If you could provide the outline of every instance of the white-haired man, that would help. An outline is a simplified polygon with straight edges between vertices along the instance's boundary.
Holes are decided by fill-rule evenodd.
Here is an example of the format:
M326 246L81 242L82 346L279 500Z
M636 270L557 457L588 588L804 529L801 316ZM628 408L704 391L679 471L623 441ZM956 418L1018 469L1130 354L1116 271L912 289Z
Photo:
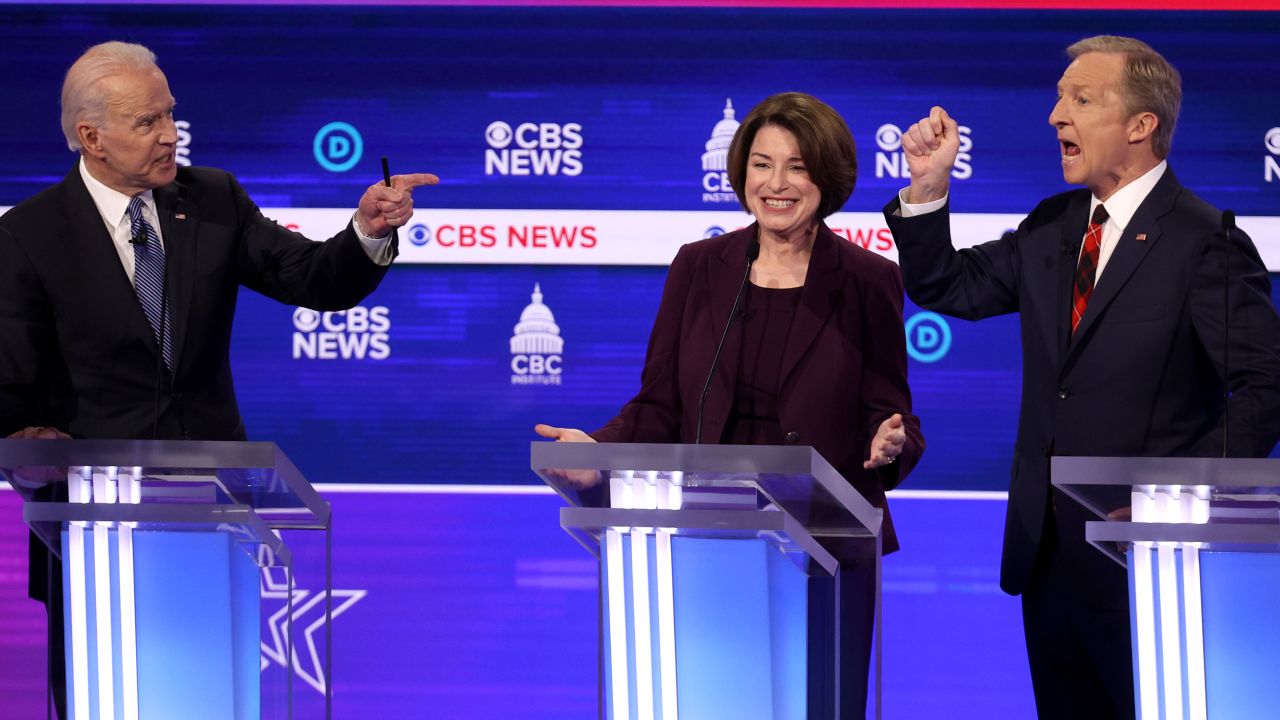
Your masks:
M1064 180L1084 188L1046 198L1013 232L998 240L957 252L949 239L948 177L960 146L956 122L939 106L902 136L912 181L884 210L898 245L907 293L920 306L968 319L1019 312L1023 354L1023 391L1004 538L1001 585L1010 594L1021 594L1025 634L1038 714L1042 718L1123 718L1135 715L1125 571L1085 543L1086 510L1050 487L1050 456L1215 456L1222 453L1224 417L1230 412L1229 453L1238 456L1266 456L1280 436L1280 320L1271 302L1268 275L1252 242L1242 231L1232 234L1230 248L1222 231L1222 214L1181 186L1166 163L1182 95L1179 73L1148 45L1132 38L1097 36L1073 44L1049 119L1057 135ZM1230 366L1222 365L1226 316L1230 315ZM1224 278L1230 276L1230 300L1224 307Z
M91 47L68 70L62 92L62 126L69 147L80 154L75 168L59 183L22 202L0 219L0 437L53 438L63 437L237 440L246 438L232 383L229 348L237 292L242 285L285 303L321 310L349 309L376 288L396 254L392 231L412 217L412 188L438 181L430 174L395 176L391 188L377 182L365 191L349 224L326 242L316 243L265 218L230 173L208 168L184 168L176 165L175 101L151 51L139 45L111 42ZM33 553L32 597L48 598L56 609L60 573L43 578L38 553ZM51 637L51 652L61 651L61 638ZM61 711L62 693L54 692Z

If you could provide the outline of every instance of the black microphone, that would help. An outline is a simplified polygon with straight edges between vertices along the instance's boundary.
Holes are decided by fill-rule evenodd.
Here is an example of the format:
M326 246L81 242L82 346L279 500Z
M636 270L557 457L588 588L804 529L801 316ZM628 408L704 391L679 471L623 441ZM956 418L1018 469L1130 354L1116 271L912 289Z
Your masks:
M161 313L159 333L159 346L160 356L158 360L153 392L153 422L151 434L151 439L157 439L160 413L160 395L165 364L164 359L164 344L167 327L168 315L167 292L167 267L162 275L161 294ZM146 232L140 224L129 239L130 244L136 246L144 246L148 244L148 238ZM170 368L171 374L175 369Z
M164 350L169 308L167 302L167 266L162 281L161 315L159 337L159 355L154 386L154 392L152 440L158 439L158 428L160 413L160 396L165 367ZM172 391L174 377L176 373L176 368L169 368L170 391ZM140 244L146 244L145 236ZM185 439L185 427L183 427L183 433ZM180 421L180 426L185 424ZM182 408L178 408L179 414Z
M760 245L757 236L752 236L749 241L746 251L746 270L739 287L725 327L716 350L706 381L699 400L698 411L698 417L695 436L695 444L701 444L701 434L704 409L711 382L714 376L721 352L749 279L751 267L760 254Z
M1223 266L1224 328L1222 359L1224 384L1223 393L1224 402L1223 413L1223 439L1222 458L1228 457L1229 420L1230 380L1229 358L1230 338L1230 304L1229 300L1230 276L1229 268L1232 240L1232 234L1236 229L1235 215L1233 211L1227 210L1222 212L1222 226L1225 238L1224 267Z

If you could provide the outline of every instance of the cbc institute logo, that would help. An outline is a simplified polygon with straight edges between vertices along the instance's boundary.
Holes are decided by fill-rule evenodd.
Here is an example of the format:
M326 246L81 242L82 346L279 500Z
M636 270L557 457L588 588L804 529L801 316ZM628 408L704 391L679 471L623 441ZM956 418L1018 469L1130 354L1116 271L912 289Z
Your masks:
M389 331L391 327L388 308L384 306L367 307L357 306L345 311L322 312L300 307L293 313L293 322L296 331L293 335L292 354L294 360L384 360L390 356Z
M514 385L562 385L562 357L564 342L551 310L544 304L539 284L535 283L530 304L525 307L510 339L511 365L512 374L510 382Z
M707 203L737 203L737 197L731 186L727 168L728 149L741 122L736 120L732 100L727 98L723 112L723 117L714 127L710 138L705 144L705 152L701 155L702 176L702 202Z

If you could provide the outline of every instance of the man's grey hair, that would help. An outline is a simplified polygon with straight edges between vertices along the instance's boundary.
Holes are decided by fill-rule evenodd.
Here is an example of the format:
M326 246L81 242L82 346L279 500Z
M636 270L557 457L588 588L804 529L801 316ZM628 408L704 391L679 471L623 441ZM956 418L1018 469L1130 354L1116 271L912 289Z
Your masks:
M1181 77L1177 70L1162 56L1146 43L1130 37L1102 35L1083 39L1067 47L1067 54L1072 60L1087 53L1118 54L1124 56L1123 100L1128 117L1143 112L1152 112L1160 121L1153 137L1153 150L1157 158L1164 159L1169 155L1182 99Z
M105 127L107 120L107 99L102 80L123 73L147 73L157 68L155 54L143 45L112 41L91 47L70 67L65 78L61 95L61 125L69 148L74 152L82 149L77 130L78 123L86 122L96 127Z

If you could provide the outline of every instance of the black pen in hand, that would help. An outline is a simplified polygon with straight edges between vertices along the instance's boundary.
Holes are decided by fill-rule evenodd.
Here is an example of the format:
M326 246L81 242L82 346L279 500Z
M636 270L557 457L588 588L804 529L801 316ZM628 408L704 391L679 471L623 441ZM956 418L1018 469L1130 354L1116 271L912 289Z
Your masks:
M385 185L389 188L393 187L389 167L388 158L385 156L381 156L381 162ZM393 225L392 230L392 242L398 244L398 231Z

